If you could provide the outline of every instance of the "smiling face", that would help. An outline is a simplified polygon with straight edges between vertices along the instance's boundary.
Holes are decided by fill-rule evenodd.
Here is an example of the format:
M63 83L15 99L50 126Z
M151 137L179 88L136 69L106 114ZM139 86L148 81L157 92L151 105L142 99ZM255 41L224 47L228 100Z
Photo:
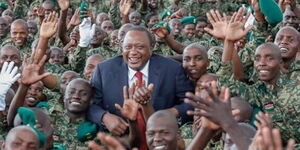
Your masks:
M193 24L188 24L184 26L183 30L183 34L189 39L193 37L195 33L195 25Z
M50 64L63 65L64 63L64 55L62 50L58 48L54 48L50 49L50 57L49 62Z
M200 47L194 46L189 46L184 50L183 57L183 67L190 77L194 80L198 80L202 75L206 73L206 70L209 65L207 54L205 51L205 50L200 49Z
M268 44L264 44L258 47L255 53L255 57L254 64L255 69L258 75L258 78L262 81L264 81L269 84L275 84L280 74L280 66L282 62L279 48L275 45L271 43L266 43Z
M88 108L90 104L91 92L91 88L89 84L86 80L80 79L75 79L70 82L66 89L65 97L64 100L65 106L68 112L75 113L81 113L87 111Z
M27 39L29 31L28 33L28 27L26 22L22 20L23 21L17 20L16 21L12 23L11 28L11 36L12 40L16 46L23 46L25 43Z
M43 96L43 92L44 86L42 82L38 82L30 85L26 95L25 98L25 100L24 105L29 107L33 107L35 106L42 100Z
M141 14L138 12L132 12L131 14L130 12L129 19L130 23L131 23L135 25L140 25L141 23Z
M171 115L173 114L167 114L169 115L158 116L158 115L150 117L148 121L147 122L146 136L148 147L151 150L176 150L177 148L177 143L178 135L177 133L178 129L175 117Z
M296 55L300 48L300 43L299 32L294 29L290 27L283 27L277 34L274 43L275 44L280 48L282 58L288 60L293 59L297 56Z
M180 33L182 29L182 25L179 19L172 19L172 21L171 19L169 23L170 23L171 30L172 28L171 34L175 36L178 36Z
M205 32L204 29L207 25L207 23L203 21L199 21L201 22L198 22L195 29L198 36L202 36Z
M134 70L138 70L142 69L150 58L152 54L152 51L153 47L151 46L149 37L148 37L146 32L142 31L132 30L134 31L129 31L125 36L122 48L123 49L123 53L122 53L124 61L128 64L128 66Z
M9 24L7 20L5 18L1 17L0 18L0 37L2 37L7 36L9 29Z
M102 56L97 54L95 55L93 55L88 58L86 62L85 69L84 67L84 72L83 74L85 79L89 81L90 81L91 78L96 67L98 63L102 62L104 60Z
M69 83L70 82L74 79L78 78L79 77L77 73L72 71L67 71L65 72L64 72L61 78L60 89L60 93L63 94L65 93L66 88Z
M299 26L299 20L295 14L294 12L289 9L285 9L287 10L283 13L283 20L282 22L284 26L289 26L293 27L297 29Z

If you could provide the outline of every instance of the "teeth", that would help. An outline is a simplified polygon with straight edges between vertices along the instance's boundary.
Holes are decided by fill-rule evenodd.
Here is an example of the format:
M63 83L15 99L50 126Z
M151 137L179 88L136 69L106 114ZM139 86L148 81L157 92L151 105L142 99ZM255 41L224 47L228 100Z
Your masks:
M268 73L269 71L264 70L260 70L260 73Z
M163 145L161 146L155 146L154 149L157 150L161 150L165 148L165 146Z
M129 60L135 62L139 61L139 58L129 58Z
M31 102L34 102L35 100L35 98L31 97L30 97L27 99Z
M80 103L76 102L71 102L72 105L80 105Z
M288 49L284 47L282 47L281 46L280 51L288 51Z
M197 73L197 70L193 69L194 70L190 70L191 73Z

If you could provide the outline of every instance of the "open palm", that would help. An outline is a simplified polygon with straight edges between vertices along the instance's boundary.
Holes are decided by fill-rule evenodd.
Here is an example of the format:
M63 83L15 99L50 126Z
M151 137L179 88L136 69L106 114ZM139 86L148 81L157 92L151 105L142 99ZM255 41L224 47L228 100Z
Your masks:
M54 12L52 13L48 16L48 17L43 20L40 30L40 36L42 37L49 38L53 37L53 36L57 31L58 26L57 22L58 14Z

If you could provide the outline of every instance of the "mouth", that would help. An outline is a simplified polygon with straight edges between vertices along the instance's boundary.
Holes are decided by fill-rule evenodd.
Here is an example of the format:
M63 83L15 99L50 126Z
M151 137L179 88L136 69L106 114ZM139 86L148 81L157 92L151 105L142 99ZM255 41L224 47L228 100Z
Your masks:
M195 69L191 69L188 71L192 74L195 74L199 72L199 70Z
M141 61L141 57L129 57L129 59L128 59L131 64L136 64L140 62Z
M289 51L289 49L285 47L280 47L280 51L283 53L285 53Z
M80 106L82 104L76 100L71 100L70 104L74 106Z
M271 73L270 72L269 70L268 70L259 70L258 73L263 76Z
M159 146L154 146L154 150L164 150L166 147L166 145L157 145Z

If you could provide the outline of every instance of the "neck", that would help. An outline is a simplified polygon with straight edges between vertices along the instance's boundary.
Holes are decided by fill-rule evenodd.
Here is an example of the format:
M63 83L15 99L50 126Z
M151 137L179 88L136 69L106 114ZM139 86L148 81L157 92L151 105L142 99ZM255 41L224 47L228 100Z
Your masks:
M68 110L67 115L70 119L70 120L72 123L76 123L78 119L85 119L86 113L84 112L77 113L69 112Z
M283 70L284 68L283 72L288 71L290 67L290 66L292 63L292 61L293 63L296 57L295 55L295 57L291 59L289 58L283 58Z
M280 75L280 73L278 73L275 78L267 82L267 84L271 85L275 87L277 87L277 84L276 84L279 79Z

